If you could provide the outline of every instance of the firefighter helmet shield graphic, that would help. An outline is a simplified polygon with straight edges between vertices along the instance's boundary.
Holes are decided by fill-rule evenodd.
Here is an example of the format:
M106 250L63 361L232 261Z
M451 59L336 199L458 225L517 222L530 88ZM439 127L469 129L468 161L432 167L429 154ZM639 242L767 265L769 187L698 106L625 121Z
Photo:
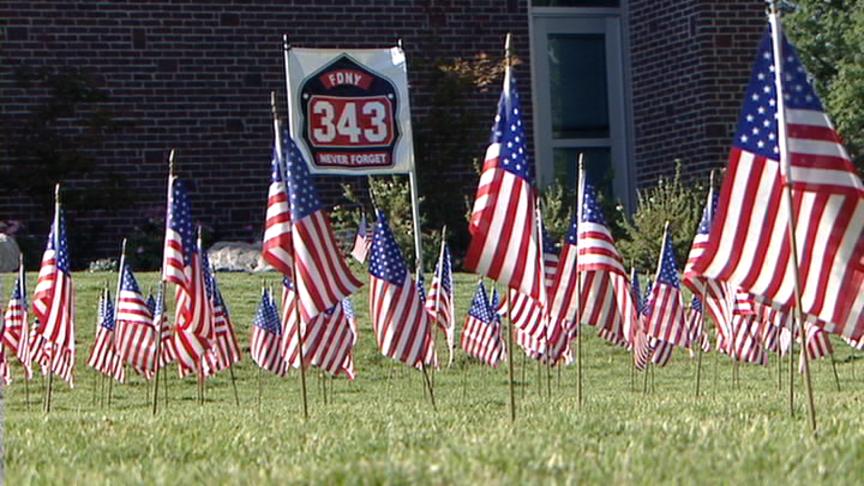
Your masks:
M323 167L361 168L368 167L389 167L393 165L393 150L399 134L395 118L398 100L395 87L391 82L357 63L347 56L342 56L329 64L302 83L300 108L303 114L302 136L310 150L314 164Z
M404 55L401 48L349 50L290 48L287 54L291 134L306 156L311 171L317 173L364 174L405 173L413 169L413 148L411 138L410 111L408 104L407 74Z

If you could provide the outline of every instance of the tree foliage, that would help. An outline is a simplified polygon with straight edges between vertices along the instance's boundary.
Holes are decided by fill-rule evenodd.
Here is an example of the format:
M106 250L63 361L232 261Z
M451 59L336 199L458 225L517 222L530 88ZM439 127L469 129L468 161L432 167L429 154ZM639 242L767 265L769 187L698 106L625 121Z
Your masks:
M619 211L618 222L624 235L618 242L619 248L626 262L632 261L640 271L652 271L656 268L658 256L660 252L665 223L669 221L671 234L679 270L683 270L692 241L700 220L706 189L701 183L682 180L680 161L676 161L675 175L670 179L661 177L655 186L650 186L638 192L637 208L630 219L623 211Z

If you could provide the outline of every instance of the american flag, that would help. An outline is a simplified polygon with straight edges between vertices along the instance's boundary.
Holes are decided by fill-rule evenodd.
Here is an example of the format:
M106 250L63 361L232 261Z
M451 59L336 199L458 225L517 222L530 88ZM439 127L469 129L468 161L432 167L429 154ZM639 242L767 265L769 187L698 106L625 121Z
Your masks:
M363 285L354 277L345 261L333 234L329 217L322 208L314 183L302 154L292 140L286 136L287 156L287 178L296 275L296 290L300 307L301 317L305 323L321 313L331 309Z
M279 135L276 131L272 150L271 167L271 181L268 192L265 226L262 249L262 255L265 261L271 265L284 275L292 275L292 251L291 217L289 210L287 190L283 177L285 172L283 158L284 146L280 147ZM288 138L287 132L282 137Z
M32 364L29 346L28 306L26 294L26 280L23 265L20 265L18 276L13 287L11 296L4 313L2 340L4 348L14 353L24 368L26 379L32 379Z
M630 293L629 284L621 257L616 248L598 200L597 191L587 179L585 172L581 171L578 210L572 221L561 256L560 269L550 289L551 298L550 321L554 327L570 326L567 333L558 332L569 339L573 337L580 323L586 323L601 328L600 336L615 344L625 343L629 338L629 331L637 325L638 311ZM581 296L577 303L577 281L581 277ZM563 350L562 343L553 347Z
M730 343L731 331L731 315L727 300L727 287L725 283L712 278L706 278L695 271L694 266L707 248L709 236L714 217L717 211L718 197L712 186L709 190L707 199L700 222L689 253L682 282L696 295L700 297L700 301L715 324L718 340L722 343Z
M631 268L631 283L630 292L633 300L636 304L638 313L637 324L631 331L631 347L633 354L635 367L640 370L644 370L647 366L652 354L651 343L645 331L645 318L647 314L647 303L641 292L639 278L635 268ZM650 293L650 282L646 294Z
M120 357L122 362L128 364L135 370L149 379L155 373L156 365L156 351L158 332L153 323L153 316L130 267L127 263L121 270L121 279L116 318L115 350Z
M767 355L761 341L759 334L759 324L753 316L733 315L732 320L733 343L732 341L733 356L736 360L753 364L762 365L767 365L768 361Z
M520 99L509 67L505 73L504 84L492 133L492 139L486 153L484 164L468 228L472 238L465 260L465 268L478 274L487 276L534 299L541 299L544 276L539 270L541 263L541 237L536 219L536 192L533 186L533 166L528 155L526 134L522 122Z
M58 203L55 210L55 217L42 260L32 305L34 315L38 321L35 334L42 336L50 344L51 350L49 363L52 371L61 376L72 386L72 370L75 360L75 331L74 327L75 309L75 302L67 240L65 219Z
M373 240L369 269L370 277L370 314L378 346L382 354L411 366L417 365L424 356L425 347L431 333L428 314L423 307L420 293L407 269L401 252L384 214L380 212Z
M305 366L314 366L334 376L344 372L356 339L355 332L348 318L344 301L313 318L311 322L304 324L303 341L303 360ZM287 367L300 368L300 357L298 351L298 323L294 306L296 301L294 292L288 280L284 278L282 299L283 307L282 320L284 332L281 339L282 355ZM353 320L353 307L349 309Z
M346 319L352 332L353 339L351 344L351 348L345 361L342 368L349 380L353 380L356 376L353 357L358 338L358 331L353 304L349 298L345 298L342 303L342 308Z
M229 311L223 297L211 265L207 261L209 269L206 276L210 283L208 287L212 290L212 307L215 339L207 355L206 361L211 374L224 370L241 360L240 350Z
M661 340L651 339L651 349L653 349L651 360L653 364L661 368L666 366L671 359L674 349L674 345L670 343Z
M164 290L164 282L160 286L155 299L153 312L154 326L160 330L161 341L160 345L158 365L160 369L165 367L176 360L176 348L172 329L167 317L166 310Z
M802 302L802 311L819 319L827 331L858 339L864 334L864 240L861 235L864 224L864 190L853 166L815 92L793 46L782 36L781 88L784 96L778 96L772 39L769 28L763 36L746 95L720 196L716 220L711 229L708 246L694 266L694 272L710 278L728 281L734 286L783 306L793 305L795 270L792 265L788 231L789 213L782 188L785 180L792 187L792 211L795 215ZM786 105L782 114L776 107Z
M420 302L422 308L427 315L427 320L430 324L429 334L424 345L423 359L422 363L418 363L415 367L420 369L424 366L430 366L435 368L439 368L439 364L437 355L434 329L431 325L435 322L432 315L426 307L427 301L425 289L425 277L422 272L418 272L416 284Z
M709 352L711 347L707 334L704 330L704 311L702 301L694 295L692 298L690 307L687 314L687 325L691 346L697 346L701 348L703 352Z
M254 362L261 368L278 375L284 375L287 370L286 364L280 350L280 345L282 330L279 320L278 312L273 304L272 298L266 290L262 295L258 308L254 317L250 345L250 354Z
M498 322L493 308L489 301L485 288L480 281L475 292L461 335L461 348L469 355L493 367L497 367L503 355L503 343L501 337L501 328Z
M163 265L163 279L176 284L175 333L175 345L176 357L182 375L199 368L201 360L209 346L213 331L212 319L202 264L200 241L196 242L193 228L190 202L184 181L172 175L169 179L169 192Z
M367 222L365 213L363 213L355 236L354 243L351 254L354 259L361 263L365 263L367 257L371 246L371 239L368 234Z
M455 326L454 293L451 256L448 246L442 240L442 247L440 257L438 261L425 305L428 312L445 334L449 355L449 363L453 363L453 348L455 344Z
M810 324L805 325L807 338L806 343L807 356L811 360L821 359L833 355L833 348L827 333L817 326ZM803 368L803 362L798 366Z
M658 266L648 306L647 333L652 338L681 347L687 347L689 343L684 314L684 307L680 287L680 283L676 265L674 249L667 224L664 234Z
M542 256L543 258L544 284L548 292L551 288L558 269L560 258L560 249L556 243L551 237L544 226L541 230L543 249Z
M97 318L97 329L93 345L88 362L88 366L122 383L125 381L125 370L121 358L115 351L115 317L114 306L109 292L105 291L99 300Z
M513 289L508 289L509 298L506 302L502 300L496 308L502 317L509 313L509 317L514 327L516 342L531 358L538 359L547 352L547 327L548 320L545 313L545 309L539 301Z

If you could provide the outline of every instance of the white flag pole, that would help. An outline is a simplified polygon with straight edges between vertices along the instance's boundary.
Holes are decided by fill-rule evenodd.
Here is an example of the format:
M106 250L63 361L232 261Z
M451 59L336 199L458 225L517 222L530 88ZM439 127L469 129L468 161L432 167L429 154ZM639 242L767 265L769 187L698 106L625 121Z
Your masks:
M798 248L795 231L797 227L793 210L791 187L791 167L788 156L788 150L782 70L783 64L782 40L780 16L776 3L772 1L769 16L772 39L775 89L777 104L778 137L780 157L780 171L783 190L783 210L786 214L788 223L787 227L792 263L795 303L794 316L802 335L802 345L800 354L803 367L805 385L808 397L808 408L811 431L815 432L816 428L815 408L809 364L809 360L806 351L806 342L805 323L802 318L802 305L800 275L798 256ZM794 366L790 365L790 413L794 415L794 389L792 385L794 381ZM794 324L791 324L790 361L794 348Z

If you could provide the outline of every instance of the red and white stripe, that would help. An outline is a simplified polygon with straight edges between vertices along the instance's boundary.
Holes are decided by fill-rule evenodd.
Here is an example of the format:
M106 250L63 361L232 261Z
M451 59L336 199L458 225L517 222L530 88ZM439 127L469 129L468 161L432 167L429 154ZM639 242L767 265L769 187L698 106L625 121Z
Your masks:
M319 368L332 376L336 376L344 371L343 367L350 356L355 340L355 335L347 319L340 303L331 310L316 316L312 321L304 326L303 341L303 356L305 364ZM282 339L283 359L293 368L300 368L300 362L298 348L298 329L296 317L296 313L290 311L282 315L288 319L283 322L283 335ZM291 305L289 296L289 310Z
M472 237L464 264L467 270L490 278L535 299L540 299L544 282L544 275L540 272L541 262L541 239L536 222L535 191L528 181L499 167L500 144L494 143L488 147L469 227Z
M18 359L24 369L27 381L32 378L32 364L29 346L29 334L28 313L26 308L23 304L23 295L21 299L10 299L4 313L4 324L2 336L2 344L5 349L9 349Z
M418 290L412 278L406 273L403 283L397 286L371 275L370 312L378 346L382 354L411 366L416 365L424 356L426 342L431 330L428 320L428 314L423 307Z
M280 337L257 326L253 325L250 344L250 355L253 361L260 367L277 375L284 376L287 371L287 366L280 351Z
M760 365L767 365L768 361L767 354L761 342L759 334L759 323L751 317L747 317L739 315L734 315L732 319L732 327L734 340L732 344L735 359L742 362Z
M274 143L272 166L274 173L268 192L265 225L262 248L263 259L284 275L292 275L292 258L293 254L291 228L291 218L286 185L284 181L282 147L279 140L278 123L276 123L276 139Z
M682 347L688 347L688 337L684 315L684 305L682 301L680 290L661 282L656 281L652 289L651 308L647 320L647 334L652 337L661 341Z
M501 326L496 322L487 323L469 314L466 319L461 335L461 348L469 355L492 367L496 367L506 356L501 333Z
M651 360L653 364L661 368L666 366L671 359L675 346L674 344L654 339L651 339L651 348L653 349Z
M190 285L188 291L182 286L176 286L176 298L174 348L182 377L199 369L201 360L210 346L214 335L214 330L211 305L207 295L200 254L200 240L198 243L199 251L193 254L192 263L186 270L186 277Z
M139 293L128 290L121 290L118 302L116 320L115 349L122 362L129 365L138 372L149 379L155 373L156 365L156 351L158 332L153 323L153 317L144 297Z

